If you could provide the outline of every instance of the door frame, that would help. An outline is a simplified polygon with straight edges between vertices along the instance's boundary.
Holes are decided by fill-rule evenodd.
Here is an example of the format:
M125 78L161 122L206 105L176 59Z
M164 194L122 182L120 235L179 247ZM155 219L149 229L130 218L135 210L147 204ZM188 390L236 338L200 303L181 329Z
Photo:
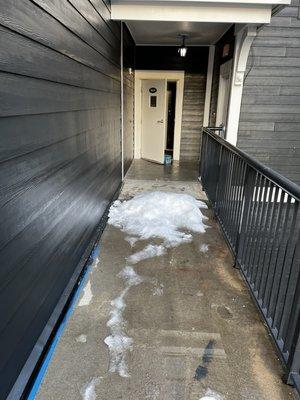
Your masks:
M225 125L226 128L227 126L227 122L229 107L228 109L231 87L232 64L232 59L220 65L219 81L218 94L217 106L216 121L216 126L219 126L221 122L221 113L222 115L225 108L225 100L227 103L227 110L226 121L223 121ZM226 97L226 87L227 85L228 95L227 100Z
M168 81L176 81L176 93L175 114L174 137L173 160L180 160L180 151L181 133L182 117L184 82L184 71L172 71L152 70L154 71L146 70L135 70L135 89L134 132L134 159L141 159L142 121L142 79L165 79Z

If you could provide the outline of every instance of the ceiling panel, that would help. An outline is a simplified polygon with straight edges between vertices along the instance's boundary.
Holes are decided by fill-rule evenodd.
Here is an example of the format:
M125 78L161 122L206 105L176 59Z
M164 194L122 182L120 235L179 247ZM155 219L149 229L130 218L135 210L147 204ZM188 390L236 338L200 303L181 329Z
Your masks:
M137 45L179 45L181 40L178 37L179 34L187 34L190 36L186 41L186 45L205 45L214 44L230 26L230 24L222 23L183 22L170 21L166 22L162 21L127 21L127 25Z

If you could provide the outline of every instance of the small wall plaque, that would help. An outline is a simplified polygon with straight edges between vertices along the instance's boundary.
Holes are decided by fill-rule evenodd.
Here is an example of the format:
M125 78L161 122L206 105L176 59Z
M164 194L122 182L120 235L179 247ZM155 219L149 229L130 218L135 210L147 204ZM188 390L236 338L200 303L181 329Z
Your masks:
M150 93L156 93L157 91L157 89L153 87L152 86L149 90Z
M222 57L227 57L229 54L230 48L230 44L226 43L228 44L226 44L223 46Z

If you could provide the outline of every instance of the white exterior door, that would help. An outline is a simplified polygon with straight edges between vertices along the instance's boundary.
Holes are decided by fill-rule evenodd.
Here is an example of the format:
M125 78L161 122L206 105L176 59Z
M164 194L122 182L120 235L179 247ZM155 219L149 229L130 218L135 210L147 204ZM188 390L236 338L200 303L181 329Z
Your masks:
M164 156L166 140L167 122L167 83L166 79L158 79L152 80L142 80L142 127L141 154L142 158L159 163L164 163Z
M219 88L218 95L217 111L216 120L216 126L220 126L222 124L226 129L227 121L228 107L230 91L231 79L231 74L232 60L231 60L221 65L220 72Z

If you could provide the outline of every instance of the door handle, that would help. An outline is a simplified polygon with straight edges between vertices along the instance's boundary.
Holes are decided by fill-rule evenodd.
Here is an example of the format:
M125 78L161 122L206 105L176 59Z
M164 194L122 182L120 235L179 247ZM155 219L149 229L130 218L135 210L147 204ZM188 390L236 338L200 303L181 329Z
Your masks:
M165 121L162 119L160 120L158 120L157 123L163 123Z

